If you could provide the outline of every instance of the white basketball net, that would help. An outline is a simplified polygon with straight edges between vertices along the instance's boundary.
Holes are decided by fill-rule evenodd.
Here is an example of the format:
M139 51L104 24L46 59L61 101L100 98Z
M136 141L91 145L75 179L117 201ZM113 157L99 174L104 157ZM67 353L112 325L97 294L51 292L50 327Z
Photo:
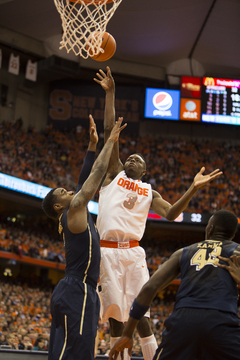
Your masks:
M105 52L101 48L102 36L106 29L107 24L120 4L122 0L112 0L111 2L108 0L88 0L85 4L84 0L79 0L76 2L72 2L69 0L54 0L55 5L61 17L63 31L62 40L60 43L60 49L65 47L68 52L73 51L75 55L79 55L86 59L90 56L96 55L100 52Z

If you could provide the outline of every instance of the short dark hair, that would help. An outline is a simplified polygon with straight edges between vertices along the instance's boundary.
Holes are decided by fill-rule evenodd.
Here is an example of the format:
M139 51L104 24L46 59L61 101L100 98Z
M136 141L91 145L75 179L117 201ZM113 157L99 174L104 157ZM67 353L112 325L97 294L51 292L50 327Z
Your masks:
M136 155L140 156L143 160L146 164L146 161L143 155L139 153L136 153Z
M42 208L45 213L45 214L51 218L56 219L58 218L58 214L55 210L54 208L54 204L55 204L57 200L57 196L53 194L57 187L51 189L47 195L45 197L42 202Z
M238 219L234 213L230 211L222 209L222 210L217 211L213 216L214 223L221 232L229 239L233 238L237 230L238 224Z

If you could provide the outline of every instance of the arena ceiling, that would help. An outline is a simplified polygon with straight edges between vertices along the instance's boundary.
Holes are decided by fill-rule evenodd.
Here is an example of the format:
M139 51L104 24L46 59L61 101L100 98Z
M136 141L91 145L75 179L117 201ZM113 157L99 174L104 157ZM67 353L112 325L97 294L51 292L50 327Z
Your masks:
M240 0L123 0L107 27L107 31L113 35L117 42L117 50L113 58L122 62L136 63L165 69L175 61L185 59L185 66L188 59L194 59L202 66L205 74L214 76L240 78L240 67L239 63L240 55L239 37L240 31ZM58 44L61 37L61 21L53 0L0 0L0 26L26 36L45 42L51 39L58 39Z

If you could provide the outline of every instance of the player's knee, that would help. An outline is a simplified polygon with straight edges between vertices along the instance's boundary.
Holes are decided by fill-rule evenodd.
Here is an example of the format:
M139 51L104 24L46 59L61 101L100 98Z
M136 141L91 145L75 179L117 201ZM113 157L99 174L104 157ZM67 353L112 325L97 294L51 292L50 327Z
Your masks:
M149 318L145 317L143 317L139 322L137 326L137 329L140 337L142 338L147 337L152 335L152 331L150 322Z
M124 327L123 323L116 320L117 319L109 318L110 330L110 336L113 337L119 337L123 334L122 333Z

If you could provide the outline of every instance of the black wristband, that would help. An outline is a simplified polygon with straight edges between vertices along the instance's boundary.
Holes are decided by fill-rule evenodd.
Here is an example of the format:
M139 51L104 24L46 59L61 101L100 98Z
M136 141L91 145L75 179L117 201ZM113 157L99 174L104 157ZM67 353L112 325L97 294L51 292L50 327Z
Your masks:
M149 306L140 305L136 300L135 298L134 300L131 307L129 314L129 316L137 320L141 320L141 319L145 314L149 308Z

